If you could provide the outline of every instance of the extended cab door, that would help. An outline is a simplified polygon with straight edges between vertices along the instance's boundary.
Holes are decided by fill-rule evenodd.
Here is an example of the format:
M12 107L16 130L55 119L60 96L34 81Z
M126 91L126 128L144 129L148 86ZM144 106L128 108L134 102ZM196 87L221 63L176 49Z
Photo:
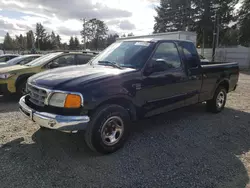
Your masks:
M187 93L185 102L185 106L195 104L199 102L199 98L202 85L202 73L200 59L195 46L192 42L188 42L184 41L183 42L179 42L178 44L182 58L183 61L186 69L187 75L187 81L185 85L183 86L185 90Z
M143 107L146 113L146 116L149 116L157 114L184 106L186 94L187 93L185 87L187 80L187 76L181 60L179 52L175 43L173 42L162 42L157 46L155 51L152 57L147 64L143 74L142 87L140 92L137 92L137 97L141 99L143 98L145 103Z

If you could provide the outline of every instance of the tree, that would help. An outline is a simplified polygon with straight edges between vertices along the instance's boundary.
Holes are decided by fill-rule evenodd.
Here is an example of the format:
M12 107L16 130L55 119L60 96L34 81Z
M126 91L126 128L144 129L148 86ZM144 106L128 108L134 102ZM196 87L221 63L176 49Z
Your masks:
M34 44L35 38L32 30L31 30L26 33L27 43L27 49L31 50L31 49L35 47Z
M71 35L69 43L69 49L71 50L75 50L75 42L73 37Z
M3 46L4 50L13 50L13 41L8 32L7 32L4 38Z
M133 36L135 35L131 32L131 33L128 34L128 37Z
M18 50L19 51L24 51L27 47L27 39L25 36L24 38L22 34L19 35L21 36L16 36L16 38L13 42L14 46L13 44L14 49Z
M185 30L186 31L193 31L197 32L198 38L198 46L204 41L207 47L212 47L214 24L216 20L216 13L219 22L218 23L222 32L221 34L227 33L224 31L227 30L231 21L234 21L233 13L234 7L238 2L238 0L177 0L161 0L160 5L156 9L157 15L155 19L154 33ZM220 36L223 38L223 35Z
M160 2L160 6L156 7L157 17L156 15L155 20L154 33L158 33L165 32L183 30L181 31L189 30L193 30L194 24L195 12L196 10L194 6L194 1L192 0L161 0Z
M58 48L61 48L61 38L59 34L57 34L56 39L56 41Z
M250 27L250 0L244 0L240 10L239 13L239 24L238 22L239 30L239 41L241 45L249 47L250 45L250 33L249 35Z
M107 40L107 46L108 46L115 42L117 37L118 39L119 37L119 35L117 34L113 34L115 35L110 34L110 36L109 34L106 40Z
M74 46L77 51L80 47L80 43L77 37L75 37L74 42Z
M44 27L41 23L37 23L36 26L36 38L37 46L39 50L42 49L44 49L46 45L45 46L45 42L46 44L49 37L47 35L46 31Z
M108 28L104 22L100 20L93 18L95 19L88 20L83 26L83 30L79 33L81 33L83 40L85 36L86 37L88 41L94 42L95 49L98 49L98 45L99 41L106 38L107 36Z

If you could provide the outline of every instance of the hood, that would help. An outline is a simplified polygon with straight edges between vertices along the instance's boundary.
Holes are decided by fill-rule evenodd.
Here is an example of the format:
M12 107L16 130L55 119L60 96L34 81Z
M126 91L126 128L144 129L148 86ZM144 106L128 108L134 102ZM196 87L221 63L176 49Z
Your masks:
M0 73L5 73L14 72L25 69L29 69L31 67L20 65L15 65L13 66L5 67L1 68L0 66Z
M107 78L112 76L119 75L123 73L134 71L134 69L120 69L109 67L102 66L98 65L94 67L90 65L83 65L79 66L73 66L61 68L59 68L52 70L39 73L29 78L28 82L35 85L46 88L59 90L62 88L69 88L67 89L78 87L83 85L84 84L101 79Z

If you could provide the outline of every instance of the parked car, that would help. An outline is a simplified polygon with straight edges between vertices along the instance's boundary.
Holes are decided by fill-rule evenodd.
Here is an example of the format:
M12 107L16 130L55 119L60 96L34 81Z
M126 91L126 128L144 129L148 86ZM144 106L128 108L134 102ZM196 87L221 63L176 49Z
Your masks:
M33 54L31 55L25 55L14 58L6 62L0 63L0 68L5 67L7 67L15 65L24 65L42 56L39 54Z
M203 56L201 55L199 55L200 59L202 64L208 64L210 61Z
M85 130L85 140L88 146L94 151L106 154L114 152L123 146L131 130L131 122L143 117L148 117L165 112L186 106L206 101L208 110L215 113L222 112L226 103L227 93L236 89L239 75L239 68L237 63L220 63L213 65L201 65L200 59L194 44L191 42L179 40L143 39L131 40L118 41L107 48L86 65L75 67L65 68L61 68L37 74L29 78L27 84L28 95L22 97L19 102L21 112L27 117L40 125L41 127L55 130L75 132L81 130Z
M5 55L0 55L0 64L2 62L6 62L10 60L19 56L20 55L10 54L3 54Z
M17 65L9 67L0 68L0 95L7 95L12 93L16 93L20 95L26 94L25 93L26 82L29 77L39 72L60 67L85 64L96 54L91 52L87 53L83 53L79 52L78 53L72 52L58 52L56 53L52 53L42 56L41 57L34 60L27 64L23 65Z

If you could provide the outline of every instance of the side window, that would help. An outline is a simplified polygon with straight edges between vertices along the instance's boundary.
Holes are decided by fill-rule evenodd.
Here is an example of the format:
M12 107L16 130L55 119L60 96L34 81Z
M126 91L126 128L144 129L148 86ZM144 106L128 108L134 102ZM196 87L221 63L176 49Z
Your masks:
M187 63L189 67L189 68L193 68L197 67L200 63L200 59L196 49L195 45L189 42L183 42L181 43L180 44L180 45L183 50L184 56L185 56L185 60Z
M153 72L162 72L167 70L181 67L181 60L177 49L174 43L168 42L164 42L166 43L161 43L157 48L154 55L153 56L151 61L152 67L156 67L155 71Z
M63 55L65 56L61 56L52 61L49 65L50 68L54 68L68 66L75 65L75 61L74 56L76 55Z
M92 57L93 56L87 55L78 55L76 56L77 64L80 65L85 64L89 62Z
M30 57L26 58L17 64L24 65L32 61L33 59L34 61L34 57Z
M6 57L7 62L8 61L14 58L16 58L16 56L8 56L10 57Z
M0 57L0 62L5 62L6 61L6 57L4 56L5 57Z

